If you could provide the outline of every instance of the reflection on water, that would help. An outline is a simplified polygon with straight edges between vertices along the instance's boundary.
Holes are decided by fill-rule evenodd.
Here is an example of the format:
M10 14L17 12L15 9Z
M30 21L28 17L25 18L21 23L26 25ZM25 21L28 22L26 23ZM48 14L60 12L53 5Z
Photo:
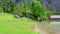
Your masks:
M45 21L43 22L39 22L38 25L41 29L51 32L51 34L60 34L60 22L56 21Z
M57 24L55 25L60 24L60 22L52 21L51 20L50 24Z

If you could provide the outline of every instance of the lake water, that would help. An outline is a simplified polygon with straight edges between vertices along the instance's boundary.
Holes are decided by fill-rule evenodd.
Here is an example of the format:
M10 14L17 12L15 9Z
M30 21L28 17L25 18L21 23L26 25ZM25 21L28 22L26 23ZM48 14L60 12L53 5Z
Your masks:
M44 31L48 31L52 34L60 34L60 21L42 21L44 22L39 22L38 25L40 28L41 29L46 30Z

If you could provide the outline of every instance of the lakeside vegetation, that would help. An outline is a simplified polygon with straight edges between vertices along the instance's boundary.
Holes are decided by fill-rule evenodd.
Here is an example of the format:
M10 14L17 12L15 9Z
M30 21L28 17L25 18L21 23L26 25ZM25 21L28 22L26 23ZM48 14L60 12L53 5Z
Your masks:
M12 2L8 0L4 0L2 1L3 0L0 1L2 4L0 6L0 12L9 13L13 14L20 15L24 16L26 14L30 14L28 15L32 14L32 17L34 15L33 19L35 16L38 21L38 17L40 21L41 20L44 19L42 20L47 19L48 19L49 15L50 15L50 11L43 7L39 1L35 0L30 2L30 7L27 6L26 3L27 0L26 1L22 1L24 2L20 4L21 3ZM30 18L32 18L31 16Z
M29 7L26 5L26 1L28 0L23 0L23 3L17 3L16 0L13 2L12 2L8 0L0 0L0 34L39 34L39 33L33 30L32 27L36 22L37 21L41 21L48 20L50 13L50 11L43 7L41 3L39 1L35 0L34 0L30 2L30 6Z

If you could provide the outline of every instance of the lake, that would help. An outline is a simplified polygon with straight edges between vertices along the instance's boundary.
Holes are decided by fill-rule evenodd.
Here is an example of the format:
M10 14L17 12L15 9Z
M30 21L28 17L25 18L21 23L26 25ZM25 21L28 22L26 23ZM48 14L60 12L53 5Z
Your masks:
M51 34L60 34L60 21L44 21L42 22L38 22L37 25L39 27L40 31L41 29Z

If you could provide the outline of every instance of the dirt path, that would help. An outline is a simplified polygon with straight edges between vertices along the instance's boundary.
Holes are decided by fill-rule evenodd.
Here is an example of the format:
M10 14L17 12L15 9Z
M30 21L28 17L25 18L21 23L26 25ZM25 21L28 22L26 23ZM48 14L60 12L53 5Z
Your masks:
M38 32L40 33L38 34L51 34L51 33L45 30L40 29L36 23L34 27L36 28L34 30Z
M34 26L34 31L36 31L40 33L41 34L60 34L60 28L59 30L60 26L60 22L56 22L54 21L50 23L42 22L37 22Z

